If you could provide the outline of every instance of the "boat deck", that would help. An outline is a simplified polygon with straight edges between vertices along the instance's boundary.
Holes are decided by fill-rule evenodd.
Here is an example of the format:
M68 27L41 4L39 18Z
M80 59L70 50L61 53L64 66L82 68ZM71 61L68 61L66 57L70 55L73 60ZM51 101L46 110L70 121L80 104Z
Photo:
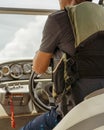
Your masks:
M24 125L28 122L33 119L37 116L41 114L42 113L36 113L36 111L34 111L30 114L23 114L16 116L15 117L16 128L14 128L14 130L18 130ZM3 108L1 104L0 105L0 130L12 130L11 125L11 124L10 115L9 117Z

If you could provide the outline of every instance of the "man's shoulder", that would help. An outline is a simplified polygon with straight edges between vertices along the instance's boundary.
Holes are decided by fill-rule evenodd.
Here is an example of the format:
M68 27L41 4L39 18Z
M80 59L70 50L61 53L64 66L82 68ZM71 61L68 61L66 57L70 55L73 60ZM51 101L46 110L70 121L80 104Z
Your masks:
M49 15L54 15L52 16L57 15L58 15L62 14L66 12L65 10L60 10L56 11Z
M59 17L57 16L61 17L62 15L62 17L67 15L67 12L64 10L61 10L54 12L48 16L53 17Z

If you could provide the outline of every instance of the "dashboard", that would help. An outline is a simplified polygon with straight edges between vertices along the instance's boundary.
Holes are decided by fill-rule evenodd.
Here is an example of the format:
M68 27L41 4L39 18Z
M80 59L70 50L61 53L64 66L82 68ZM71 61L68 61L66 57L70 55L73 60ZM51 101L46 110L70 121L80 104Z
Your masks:
M30 100L28 84L32 69L32 60L28 60L28 59L26 60L18 60L6 62L1 63L0 66L0 102L4 107L4 108L10 105L10 95L12 95L14 105L19 107L22 106L28 106L28 104ZM6 112L9 113L9 111Z
M18 60L6 62L0 64L0 103L5 107L9 106L10 104L10 95L12 95L14 105L19 107L22 106L28 106L30 100L29 87L29 80L31 75L32 69L32 62L31 58L30 60L26 59L28 60ZM51 67L48 67L47 71L43 74L38 76L38 78L34 80L37 80L35 81L41 83L41 87L44 83L44 78L45 79L49 79L50 81L52 72ZM41 81L42 81L43 81L42 83ZM9 113L8 111L7 113Z
M15 61L7 62L0 64L0 82L3 82L15 80L24 80L29 79L32 69L32 60L19 60Z

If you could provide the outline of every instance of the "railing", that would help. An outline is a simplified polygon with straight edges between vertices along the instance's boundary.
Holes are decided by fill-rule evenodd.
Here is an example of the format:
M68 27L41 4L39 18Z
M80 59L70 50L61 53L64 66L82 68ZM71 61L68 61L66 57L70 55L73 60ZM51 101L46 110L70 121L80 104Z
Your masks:
M0 7L0 14L18 14L31 15L47 15L55 11L57 10L43 9L37 9L23 8L16 8L8 7L10 8L4 7Z

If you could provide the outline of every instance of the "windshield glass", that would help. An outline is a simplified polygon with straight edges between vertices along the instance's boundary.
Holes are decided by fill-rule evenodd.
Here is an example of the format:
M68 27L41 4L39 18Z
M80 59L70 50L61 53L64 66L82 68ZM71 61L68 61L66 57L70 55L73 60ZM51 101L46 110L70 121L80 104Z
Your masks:
M41 44L42 32L43 28L46 20L49 13L43 15L38 12L39 13L35 15L27 14L29 15L16 14L14 13L18 13L15 10L21 9L22 12L25 9L37 9L38 11L41 10L57 10L59 9L59 5L58 0L51 0L53 1L47 0L43 0L45 1L39 0L0 0L0 62L2 61L9 60L7 61L12 60L28 58L33 58L35 54L35 53L39 48L40 42ZM9 9L11 9L12 13L10 11L9 14L6 14L5 11ZM8 11L6 12L8 13ZM3 11L4 10L4 13ZM5 14L2 14L3 13ZM24 12L23 13L24 14Z
M33 58L35 54L35 53L38 49L41 42L42 35L42 31L46 20L47 19L47 15L22 15L4 14L0 14L0 60L2 61L9 60L24 59L29 58Z

